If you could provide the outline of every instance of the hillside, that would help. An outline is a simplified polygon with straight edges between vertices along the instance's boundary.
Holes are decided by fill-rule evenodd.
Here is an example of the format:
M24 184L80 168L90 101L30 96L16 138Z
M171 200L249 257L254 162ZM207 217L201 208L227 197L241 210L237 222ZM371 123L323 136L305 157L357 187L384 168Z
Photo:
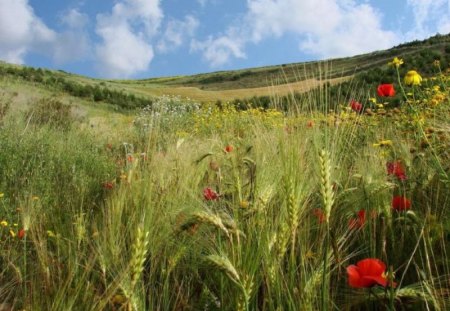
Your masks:
M94 79L61 71L55 71L12 65L0 62L0 73L2 77L0 84L4 90L8 90L8 85L30 83L33 87L42 88L52 92L64 93L96 102L106 102L120 108L132 108L145 106L151 103L153 97L164 95L178 95L182 97L188 97L194 100L204 102L249 100L258 97L282 96L310 90L326 83L333 85L356 78L365 82L381 82L389 73L386 64L395 56L408 59L408 64L426 74L430 67L429 63L436 59L440 60L443 68L447 68L450 58L450 34L435 36L423 41L416 41L400 45L390 49L351 57L312 62L287 64L257 68L253 68L231 71L223 71L187 76L166 77L137 80L108 80Z

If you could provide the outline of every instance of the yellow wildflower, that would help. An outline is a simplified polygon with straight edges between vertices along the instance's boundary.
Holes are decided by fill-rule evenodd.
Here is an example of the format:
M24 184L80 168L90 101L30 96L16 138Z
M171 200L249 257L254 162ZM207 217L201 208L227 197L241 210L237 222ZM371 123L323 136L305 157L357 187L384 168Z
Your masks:
M244 209L248 208L249 206L249 202L245 200L242 200L240 203L240 207Z
M436 60L438 59L434 60L433 65L433 66L438 67L440 67L440 60Z
M388 65L391 65L397 68L399 68L404 62L403 60L398 58L399 57L394 57L393 61L388 63L390 64Z
M39 200L39 197L38 196L34 196L33 195L32 200L37 201L35 200Z
M56 236L54 232L50 230L47 230L47 233L48 237L55 238Z
M0 192L0 198L3 198L4 197L4 193Z
M422 81L422 77L414 70L411 70L410 72L409 70L404 79L405 84L408 85L420 85Z
M16 235L16 233L12 230L9 231L9 232L12 237L14 238Z
M3 219L0 223L0 225L4 227L8 226L8 222L4 220Z
M383 140L381 141L372 145L375 147L391 146L393 145L393 142L390 140Z

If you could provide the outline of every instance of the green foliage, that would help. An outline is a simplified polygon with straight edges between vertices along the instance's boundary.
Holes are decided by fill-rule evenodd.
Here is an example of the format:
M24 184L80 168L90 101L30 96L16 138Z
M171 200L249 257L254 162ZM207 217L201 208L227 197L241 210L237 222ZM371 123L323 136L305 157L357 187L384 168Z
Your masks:
M63 130L67 130L71 127L75 120L75 119L71 112L71 107L63 103L56 98L53 97L49 98L43 98L39 100L35 103L33 103L25 115L25 118L29 124L44 125L48 125L48 126Z

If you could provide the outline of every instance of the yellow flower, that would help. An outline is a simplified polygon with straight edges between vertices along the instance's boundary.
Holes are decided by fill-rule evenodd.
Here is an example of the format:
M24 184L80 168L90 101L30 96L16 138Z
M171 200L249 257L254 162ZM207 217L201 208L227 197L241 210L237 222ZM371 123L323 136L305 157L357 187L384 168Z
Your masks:
M440 60L436 60L438 59L434 60L433 65L436 67L440 67Z
M12 230L9 231L9 232L12 237L14 238L16 235L16 233Z
M4 220L3 219L0 223L0 225L4 227L8 226L8 222Z
M4 197L4 193L0 192L0 198L3 198Z
M39 198L38 196L34 196L33 195L32 200L36 201L40 199Z
M409 70L404 79L405 84L408 85L420 85L422 80L422 78L415 70L411 70L410 72Z
M391 144L393 144L391 140L383 140L381 141L372 145L375 147L391 146L393 145Z
M402 65L404 63L403 60L396 57L395 57L392 62L389 62L389 65L396 66L394 67L399 68L401 64Z
M47 233L48 237L55 238L56 236L54 232L50 230L47 230Z

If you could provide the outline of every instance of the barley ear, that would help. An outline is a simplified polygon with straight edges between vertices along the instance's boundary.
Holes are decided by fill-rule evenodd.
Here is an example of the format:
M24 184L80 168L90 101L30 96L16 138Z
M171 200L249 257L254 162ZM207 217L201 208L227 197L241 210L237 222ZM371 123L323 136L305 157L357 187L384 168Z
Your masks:
M331 181L331 166L330 161L329 154L326 150L322 150L319 155L321 180L320 191L322 198L324 204L325 220L328 224L330 218L332 206L334 202L334 196Z

